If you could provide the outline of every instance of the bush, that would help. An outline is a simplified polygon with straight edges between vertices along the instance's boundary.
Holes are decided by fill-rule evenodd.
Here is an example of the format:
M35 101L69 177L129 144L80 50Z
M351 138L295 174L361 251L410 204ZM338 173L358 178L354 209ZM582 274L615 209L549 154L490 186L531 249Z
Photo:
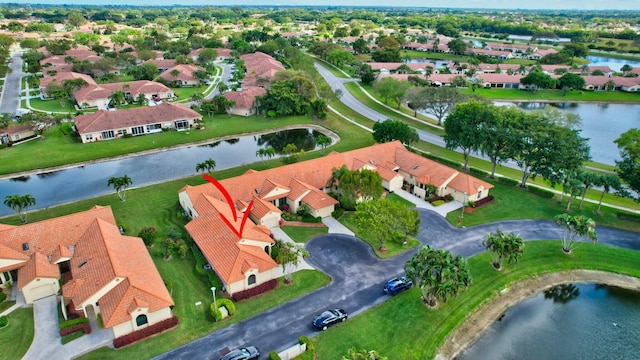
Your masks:
M155 324L149 326L137 331L124 335L113 340L113 344L116 349L126 346L159 333L172 329L178 325L178 318L174 316L171 318L167 319Z
M487 177L491 176L490 175L490 173L484 171L476 168L471 167L469 170L470 173L476 175Z
M298 339L298 343L302 345L302 344L306 344L306 351L298 356L296 359L307 360L311 360L315 358L315 354L316 352L314 344L305 336L300 336Z
M322 218L321 217L317 217L307 216L302 218L302 221L308 223L320 223L322 222Z
M273 351L270 351L268 356L268 360L281 360L281 358L276 351L272 350Z
M519 183L519 181L504 177L499 177L498 180L501 183L513 186L517 186Z
M169 279L164 279L163 277L163 281L164 283L166 288L170 295L172 295L173 285L171 280Z
M454 199L454 198L451 194L447 194L446 196L445 194L445 200L448 201L453 201Z
M332 212L332 217L336 219L338 219L344 214L345 210L343 208L339 207Z
M215 305L219 308L224 306L227 310L229 316L233 316L236 312L236 308L234 303L229 299L225 298L221 298L217 300ZM222 320L222 314L219 309L214 309L214 302L210 306L210 314L215 322Z
M444 204L446 202L443 200L437 200L435 201L434 201L430 204L433 205L435 207L439 206Z
M428 201L429 202L433 204L433 202L441 200L444 202L445 198L446 197L438 196L433 196L429 198Z
M6 300L7 296L4 292L0 291L0 302L4 302Z
M6 316L1 316L0 319L0 328L2 328L8 325L8 317Z
M80 324L87 324L89 323L89 319L85 317L81 317L69 320L68 320L59 324L59 329L63 329Z
M133 136L133 134L129 133L127 133L123 135L123 138L132 138Z
M261 294L272 290L276 288L278 284L277 280L273 279L264 283L249 289L235 293L232 297L232 301L238 302L254 297Z
M631 221L640 222L640 215L631 213L621 212L617 212L616 215L616 217L623 220L627 220Z
M91 327L89 323L88 322L86 323L78 324L71 326L66 327L59 330L60 335L63 336L63 337L74 333L81 332L85 334L90 334L91 332Z
M552 198L556 195L553 192L548 190L533 186L529 186L528 188L529 192L530 192L536 195L546 198Z
M494 198L494 197L490 195L486 197L475 202L475 207L477 208L490 203L493 202Z
M151 246L154 242L156 238L157 234L157 230L154 226L149 226L142 229L138 232L137 236L141 238L146 246Z

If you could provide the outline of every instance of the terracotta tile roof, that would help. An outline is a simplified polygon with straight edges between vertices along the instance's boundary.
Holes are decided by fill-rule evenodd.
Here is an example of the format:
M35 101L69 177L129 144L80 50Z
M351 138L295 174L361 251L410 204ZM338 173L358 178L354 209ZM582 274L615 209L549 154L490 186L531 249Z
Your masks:
M493 73L484 73L476 75L484 82L492 83L519 84L521 79L523 78L523 75L517 74L510 75L506 73L499 73L501 74Z
M65 80L69 80L82 79L89 84L96 84L94 80L89 76L84 74L73 72L67 72L63 71L56 74L57 75L49 76L45 76L40 79L40 87L45 88L50 83L54 81L61 85L62 85Z
M150 95L154 94L171 92L171 89L160 83L154 81L142 80L137 81L103 84L96 84L94 83L88 86L84 86L73 93L74 97L79 104L88 101L107 99L115 92L121 90L126 93L129 93L134 100L140 94Z
M5 245L1 244L0 245L0 259L21 260L25 261L30 259L30 257L23 253L19 251L13 249Z
M49 278L58 279L60 275L58 266L51 264L46 256L37 252L32 255L31 260L28 260L24 266L18 269L18 289L22 290L24 286L28 284L36 278Z
M290 186L291 190L287 196L290 200L294 201L298 201L299 200L311 190L300 181L298 181L295 179L291 179L290 184Z
M80 115L74 118L75 124L79 134L126 128L138 125L143 125L174 121L184 119L197 119L203 117L199 113L191 109L184 105L177 103L163 102L162 104L151 107L143 107L114 111L101 110L95 113Z
M245 88L238 91L234 91L226 92L223 96L227 99L236 102L234 107L238 108L247 109L254 107L255 97L260 96L266 94L266 89L259 87L254 87L250 88Z
M254 197L254 202L252 207L251 214L255 216L260 219L272 212L277 213L283 212L270 202Z
M439 188L446 184L454 176L459 173L453 169L429 159L405 150L396 149L395 163L404 171L412 175L422 183L427 184L432 184Z
M65 261L71 258L73 254L72 253L69 248L63 245L59 245L54 251L51 256L51 262L55 264L56 264L61 261Z
M215 48L216 52L217 50L218 57L230 57L231 55L231 49L223 48Z
M187 81L193 81L198 80L194 75L193 77L193 72L198 70L202 71L206 70L199 66L188 64L180 64L173 67L169 68L161 74L160 74L159 78L162 78L168 81L180 80ZM171 73L175 70L179 71L175 78Z
M177 65L176 64L174 59L151 59L144 62L147 63L152 63L156 65L158 69L167 69L172 68Z
M1 224L0 222L0 232L5 230L14 229L12 228L16 228L18 227L13 225Z
M254 52L256 53L247 54L240 56L245 62L246 72L244 82L241 86L245 87L258 86L257 78L259 77L272 79L274 77L276 72L285 69L281 62L277 61L271 56L261 52Z
M490 189L494 187L492 184L486 182L469 175L463 173L459 173L447 186L452 188L460 192L470 194L477 194L478 190L482 187L485 192Z

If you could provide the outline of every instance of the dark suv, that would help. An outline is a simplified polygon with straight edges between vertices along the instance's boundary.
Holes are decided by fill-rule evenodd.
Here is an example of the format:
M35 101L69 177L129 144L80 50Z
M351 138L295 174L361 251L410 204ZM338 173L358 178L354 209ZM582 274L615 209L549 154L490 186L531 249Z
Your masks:
M340 309L333 309L325 311L321 314L315 317L313 321L313 326L319 329L325 330L331 325L339 322L343 322L347 320L348 315L344 310Z
M388 281L385 285L383 291L390 295L394 295L400 292L409 288L413 285L412 281L403 277L397 277L399 278L394 278Z

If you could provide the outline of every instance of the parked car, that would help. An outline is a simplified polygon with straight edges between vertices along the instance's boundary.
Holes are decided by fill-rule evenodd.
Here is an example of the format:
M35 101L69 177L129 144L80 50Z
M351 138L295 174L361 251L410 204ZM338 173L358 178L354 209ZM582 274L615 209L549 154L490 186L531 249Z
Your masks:
M241 360L258 359L260 355L258 348L254 346L245 347L233 350L221 357L220 360Z
M394 295L409 288L413 286L412 281L403 277L398 277L390 280L384 285L384 292L390 295Z
M313 326L319 329L326 330L329 326L334 324L338 322L342 322L346 321L348 316L346 312L342 309L335 308L337 309L333 309L327 310L314 318L313 322Z

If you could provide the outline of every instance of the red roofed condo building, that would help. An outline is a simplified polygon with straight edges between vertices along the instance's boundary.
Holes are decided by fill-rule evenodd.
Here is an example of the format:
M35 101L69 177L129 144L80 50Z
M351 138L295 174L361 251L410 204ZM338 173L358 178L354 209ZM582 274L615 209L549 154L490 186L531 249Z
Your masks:
M164 102L156 106L143 107L114 111L101 110L95 113L79 115L74 118L75 127L83 143L119 138L128 134L135 136L162 132L163 129L188 130L203 116L183 104Z
M251 88L244 88L239 91L232 91L228 92L223 95L226 99L233 101L235 104L230 110L231 114L235 115L244 116L250 116L256 114L257 112L256 96L261 96L266 94L266 89L259 87L253 87Z
M229 293L246 290L272 279L280 273L274 270L278 265L269 258L272 243L269 229L279 226L282 212L280 208L286 205L294 214L302 206L306 206L314 217L329 217L338 202L327 194L331 189L327 187L334 170L346 166L351 170L368 170L376 172L381 176L383 187L390 192L404 188L420 198L425 198L428 185L435 185L439 196L451 195L456 200L462 202L469 200L476 201L486 197L493 185L409 151L397 140L343 153L334 152L324 157L261 171L250 170L238 177L220 180L220 184L227 190L240 219L247 210L249 203L253 203L244 232L240 236L229 228L220 215L233 220L232 211L223 194L211 183L194 186L186 186L179 191L179 201L183 209L193 220L186 225L187 230L220 278Z
M83 109L90 108L107 109L111 100L112 94L118 91L123 92L127 101L132 102L136 102L141 93L148 101L156 101L170 99L174 97L173 91L165 85L157 82L145 80L128 82L101 84L91 84L82 87L73 92L73 96L79 107Z
M0 225L0 270L3 274L0 283L17 282L17 289L28 305L41 298L59 294L62 284L62 300L66 306L63 315L67 318L67 309L85 316L101 314L104 327L112 329L116 338L173 317L171 308L174 303L144 244L140 238L121 235L110 207L95 206L87 211L20 226Z

